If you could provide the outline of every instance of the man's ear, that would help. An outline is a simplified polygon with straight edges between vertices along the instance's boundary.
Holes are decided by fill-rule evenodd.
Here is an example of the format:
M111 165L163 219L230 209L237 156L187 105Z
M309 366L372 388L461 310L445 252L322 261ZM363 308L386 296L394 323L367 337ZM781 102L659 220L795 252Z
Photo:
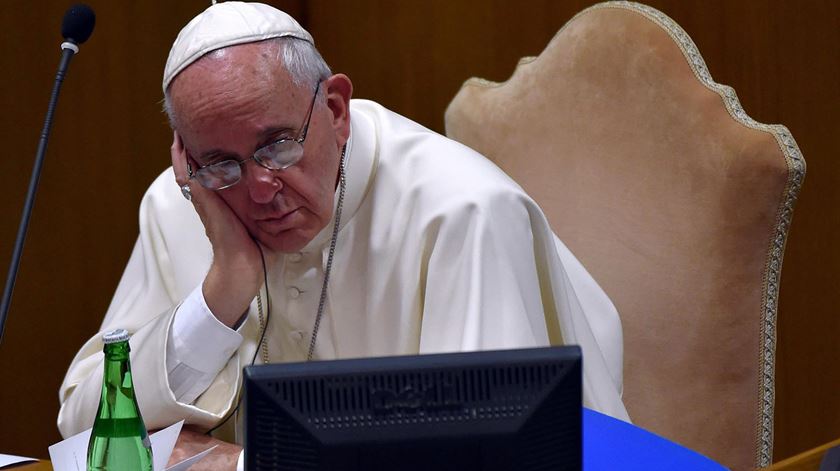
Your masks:
M332 126L336 133L338 147L343 146L349 138L350 130L350 115L349 102L351 98L353 89L352 83L346 75L337 73L324 81L327 104L331 112L332 122Z

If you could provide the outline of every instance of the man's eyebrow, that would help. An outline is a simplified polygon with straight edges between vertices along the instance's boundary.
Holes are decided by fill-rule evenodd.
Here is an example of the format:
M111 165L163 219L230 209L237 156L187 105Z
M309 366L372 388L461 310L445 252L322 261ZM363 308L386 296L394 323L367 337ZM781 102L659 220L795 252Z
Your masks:
M228 151L220 149L214 149L203 153L203 154L196 159L201 165L206 164L215 160L228 160L229 157L235 160L241 160L239 156L235 153Z
M272 126L260 131L258 136L259 138L257 148L253 150L255 152L264 146L272 143L276 135L290 132L293 133L298 130L285 126ZM203 153L196 160L201 164L217 160L226 160L229 158L240 161L244 159L236 153L221 149L213 149Z
M290 132L294 132L297 130L286 126L274 126L266 128L259 133L259 136L261 141L283 133Z
M287 126L277 126L266 128L259 133L257 145L254 152L267 145L271 144L277 139L279 135L288 134L294 134L296 130ZM291 135L286 137L292 137Z

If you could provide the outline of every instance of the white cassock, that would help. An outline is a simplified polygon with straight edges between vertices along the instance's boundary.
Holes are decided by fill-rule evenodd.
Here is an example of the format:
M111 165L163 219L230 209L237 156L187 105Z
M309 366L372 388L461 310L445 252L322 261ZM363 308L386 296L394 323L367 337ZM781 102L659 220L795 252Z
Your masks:
M317 339L314 359L327 359L514 348L567 344L581 345L584 361L584 405L628 421L622 398L622 336L619 316L605 293L553 233L542 211L522 189L486 158L372 102L354 99L351 103L351 135L346 152L347 186L324 313ZM131 334L131 361L137 396L148 429L158 429L181 419L210 429L236 405L242 368L254 358L260 325L256 299L238 333L228 329L228 342L214 341L189 332L190 322L174 335L181 303L197 294L211 263L211 246L193 206L182 197L170 168L151 185L141 204L139 238L100 330L127 328ZM332 222L301 253L285 255L268 273L271 316L266 333L270 362L304 361L317 309L332 231ZM65 437L91 426L98 405L102 378L102 335L94 335L76 355L61 387L58 426ZM185 392L195 381L184 381L181 372L209 376L199 391ZM166 358L180 347L182 359ZM213 356L223 359L217 366L210 365Z

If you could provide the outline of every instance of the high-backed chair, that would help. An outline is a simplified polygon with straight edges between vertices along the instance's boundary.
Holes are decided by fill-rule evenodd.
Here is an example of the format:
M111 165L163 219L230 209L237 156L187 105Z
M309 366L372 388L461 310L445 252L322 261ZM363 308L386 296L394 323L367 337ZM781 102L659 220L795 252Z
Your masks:
M446 134L488 156L526 189L544 209L556 233L586 266L616 304L624 328L624 401L634 423L689 447L737 470L769 465L772 461L775 331L782 260L794 204L804 178L805 161L786 127L757 123L744 112L732 88L715 83L691 38L672 20L652 7L626 2L600 3L578 14L559 31L539 57L522 59L509 81L500 84L474 78L465 83L446 111Z

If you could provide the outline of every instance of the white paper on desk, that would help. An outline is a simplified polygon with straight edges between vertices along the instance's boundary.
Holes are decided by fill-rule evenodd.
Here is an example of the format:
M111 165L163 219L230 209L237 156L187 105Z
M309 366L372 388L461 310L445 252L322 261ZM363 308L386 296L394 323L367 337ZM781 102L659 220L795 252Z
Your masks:
M154 471L161 471L166 470L166 465L173 450L183 424L184 420L174 424L151 435L150 437L153 455L153 467Z
M49 447L50 457L54 471L86 471L87 450L91 429L82 432ZM191 464L207 454L212 448L187 459L168 469L165 466L172 452L184 421L181 421L157 432L150 436L153 454L154 471L169 471L185 469L179 466L189 460Z
M36 458L31 458L19 456L12 455L0 454L0 468L1 468L15 464L38 461Z

